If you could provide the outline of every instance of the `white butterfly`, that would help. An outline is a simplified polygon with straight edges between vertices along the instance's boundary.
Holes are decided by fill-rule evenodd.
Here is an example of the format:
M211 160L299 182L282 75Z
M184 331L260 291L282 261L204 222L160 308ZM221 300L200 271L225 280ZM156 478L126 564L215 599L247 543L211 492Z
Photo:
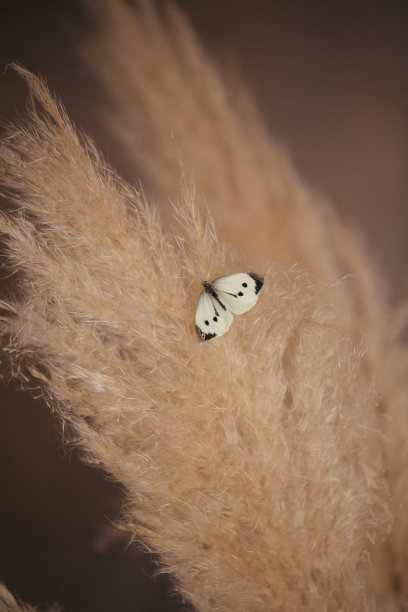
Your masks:
M195 327L197 335L200 341L206 341L226 333L233 321L232 313L241 314L252 308L258 300L258 294L264 283L264 278L258 274L250 273L236 273L231 275L218 277L209 283L205 281L202 283L203 287L198 299L195 315Z

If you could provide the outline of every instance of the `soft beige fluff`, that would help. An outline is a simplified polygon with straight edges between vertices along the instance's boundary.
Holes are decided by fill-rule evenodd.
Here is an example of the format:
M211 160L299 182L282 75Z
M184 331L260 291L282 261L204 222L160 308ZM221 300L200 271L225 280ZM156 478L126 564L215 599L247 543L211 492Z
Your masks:
M394 319L394 335L372 271L357 238L301 184L285 157L272 145L246 100L245 111L233 104L218 75L202 53L187 26L177 14L167 30L148 7L134 12L122 2L107 2L99 36L87 52L117 104L116 135L124 135L159 203L119 179L85 138L80 138L41 80L17 67L32 91L29 120L8 130L0 152L0 180L14 207L0 218L0 228L6 238L9 267L19 273L16 299L4 306L1 320L2 360L23 380L37 380L88 461L100 466L123 484L128 494L124 521L135 536L160 555L164 570L171 572L179 590L200 610L263 612L267 610L372 610L383 605L396 610L405 596L407 479L405 349L397 343L398 321ZM236 319L227 335L200 345L194 333L194 309L202 280L237 271L252 271L265 275L265 285L255 309ZM392 590L397 575L400 591Z
M36 612L37 608L26 603L16 600L13 596L1 582L0 585L0 608L1 612ZM47 612L60 612L63 610L59 605L55 604L47 608Z

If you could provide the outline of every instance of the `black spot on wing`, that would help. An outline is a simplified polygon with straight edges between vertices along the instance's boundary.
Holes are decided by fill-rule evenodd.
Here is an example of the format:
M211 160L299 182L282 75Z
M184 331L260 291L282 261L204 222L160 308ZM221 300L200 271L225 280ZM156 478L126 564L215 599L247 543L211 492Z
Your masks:
M255 282L255 292L257 295L262 288L264 283L264 278L260 275L253 273L248 273L248 274Z
M213 333L206 333L200 329L197 325L195 325L195 329L197 336L200 341L206 341L216 337L217 334Z

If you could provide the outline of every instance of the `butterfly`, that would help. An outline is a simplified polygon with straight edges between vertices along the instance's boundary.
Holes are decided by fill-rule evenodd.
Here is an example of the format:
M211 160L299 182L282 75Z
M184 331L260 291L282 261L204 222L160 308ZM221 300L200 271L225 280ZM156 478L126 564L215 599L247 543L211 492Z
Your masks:
M203 287L198 299L195 315L195 330L200 341L206 341L226 333L233 321L233 314L241 314L252 308L258 300L258 294L264 283L264 278L260 275L252 273L237 273L219 277L209 283L205 281L202 283Z

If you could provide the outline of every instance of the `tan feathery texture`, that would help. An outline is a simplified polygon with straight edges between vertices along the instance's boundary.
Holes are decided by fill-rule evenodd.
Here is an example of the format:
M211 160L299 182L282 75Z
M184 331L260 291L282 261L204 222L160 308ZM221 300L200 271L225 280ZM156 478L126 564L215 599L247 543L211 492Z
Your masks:
M137 13L130 3L104 1L95 6L96 35L85 48L84 59L90 63L96 76L101 78L109 95L115 103L115 111L106 113L106 120L114 127L113 132L137 163L153 190L163 199L166 210L169 197L177 196L180 180L180 153L188 176L192 172L197 190L213 213L221 236L238 247L253 265L265 262L265 253L279 254L278 261L284 264L300 263L311 271L332 280L339 279L333 271L332 252L321 247L328 239L326 227L322 227L320 215L308 204L313 195L301 183L282 150L272 146L269 137L243 88L229 92L216 69L207 59L182 15L174 9L170 10L171 20L168 28L163 27L150 3L139 3Z
M367 349L364 359L365 366L377 382L387 441L384 447L395 522L394 527L385 547L378 554L382 568L374 580L383 597L400 600L408 606L408 393L407 389L408 349L403 339L408 319L407 303L392 310L387 303L384 286L370 262L360 236L341 221L331 208L301 182L283 151L273 143L243 87L227 88L219 72L207 58L182 14L172 7L163 21L149 3L140 3L137 10L124 2L105 1L93 17L98 24L94 38L87 46L84 56L104 85L114 107L104 115L114 135L150 182L151 187L162 199L164 212L169 194L177 193L179 174L177 157L181 155L186 173L192 172L197 188L216 220L219 234L239 247L240 253L255 266L268 259L289 268L295 262L308 270L314 278L331 283L346 275L347 280L337 293L336 309L347 317L349 333L357 340L362 336Z
M10 129L1 149L1 179L18 211L1 219L11 269L19 270L19 300L5 307L1 330L4 351L21 377L34 376L42 381L63 419L69 422L84 455L123 483L127 491L127 522L133 533L161 555L165 567L173 573L181 591L198 609L247 610L314 608L348 609L367 606L363 570L373 543L384 536L389 523L383 479L379 425L375 409L377 398L371 379L360 369L360 349L349 340L345 323L335 307L337 288L315 283L295 269L256 270L265 274L265 285L257 308L237 319L227 336L201 345L193 332L194 309L201 280L246 267L217 240L211 221L199 214L190 189L185 189L175 210L181 222L179 237L165 233L151 203L116 177L86 140L82 144L61 108L49 95L44 83L19 67L40 107L32 100L29 122Z
M114 46L105 32L107 55L132 53L133 67L129 64L114 88L127 115L134 94L130 87L142 56L147 66L137 85L148 103L133 110L145 119L146 141L136 152L158 195L177 199L175 214L180 220L164 230L153 203L118 178L85 139L79 139L61 108L51 98L42 82L21 69L39 103L26 124L10 128L1 148L0 179L16 210L1 219L11 269L19 269L18 299L4 307L1 328L4 358L21 377L37 375L63 419L69 422L83 454L123 483L127 492L127 523L136 537L158 552L181 591L200 610L374 609L373 586L365 581L376 544L383 539L391 526L383 462L384 424L375 387L376 367L383 358L382 411L402 416L403 384L391 385L390 373L403 353L387 333L390 349L384 350L383 329L374 332L374 322L387 322L356 239L329 213L321 214L283 157L271 146L258 121L244 124L238 110L231 110L222 85L183 23L169 35L149 9L134 17L122 3L110 4L110 19L122 19L123 44ZM194 332L194 308L202 279L250 268L267 278L256 308L236 320L225 338L198 345ZM222 235L239 248L239 256L217 238L210 217L199 209L203 199L213 211ZM198 199L188 182L180 192L178 150L188 173L193 165ZM181 101L198 93L204 106L189 116ZM396 480L405 481L405 473L393 462L390 481L396 502ZM177 45L184 45L201 78L185 67ZM356 272L354 280L337 283L343 266ZM179 82L170 95L161 89L178 76ZM139 40L139 54L129 49L130 40ZM359 326L369 349L363 355ZM173 123L177 106L180 123L176 132ZM395 434L395 420L390 420L390 436ZM136 35L126 39L127 26ZM303 274L293 262L311 271ZM169 136L173 127L177 145ZM101 66L110 66L102 55ZM172 58L172 72L165 68Z
M16 600L11 593L7 589L4 584L0 583L0 608L1 612L37 612L37 608L26 603ZM60 612L63 610L59 605L55 604L47 608L47 612Z

